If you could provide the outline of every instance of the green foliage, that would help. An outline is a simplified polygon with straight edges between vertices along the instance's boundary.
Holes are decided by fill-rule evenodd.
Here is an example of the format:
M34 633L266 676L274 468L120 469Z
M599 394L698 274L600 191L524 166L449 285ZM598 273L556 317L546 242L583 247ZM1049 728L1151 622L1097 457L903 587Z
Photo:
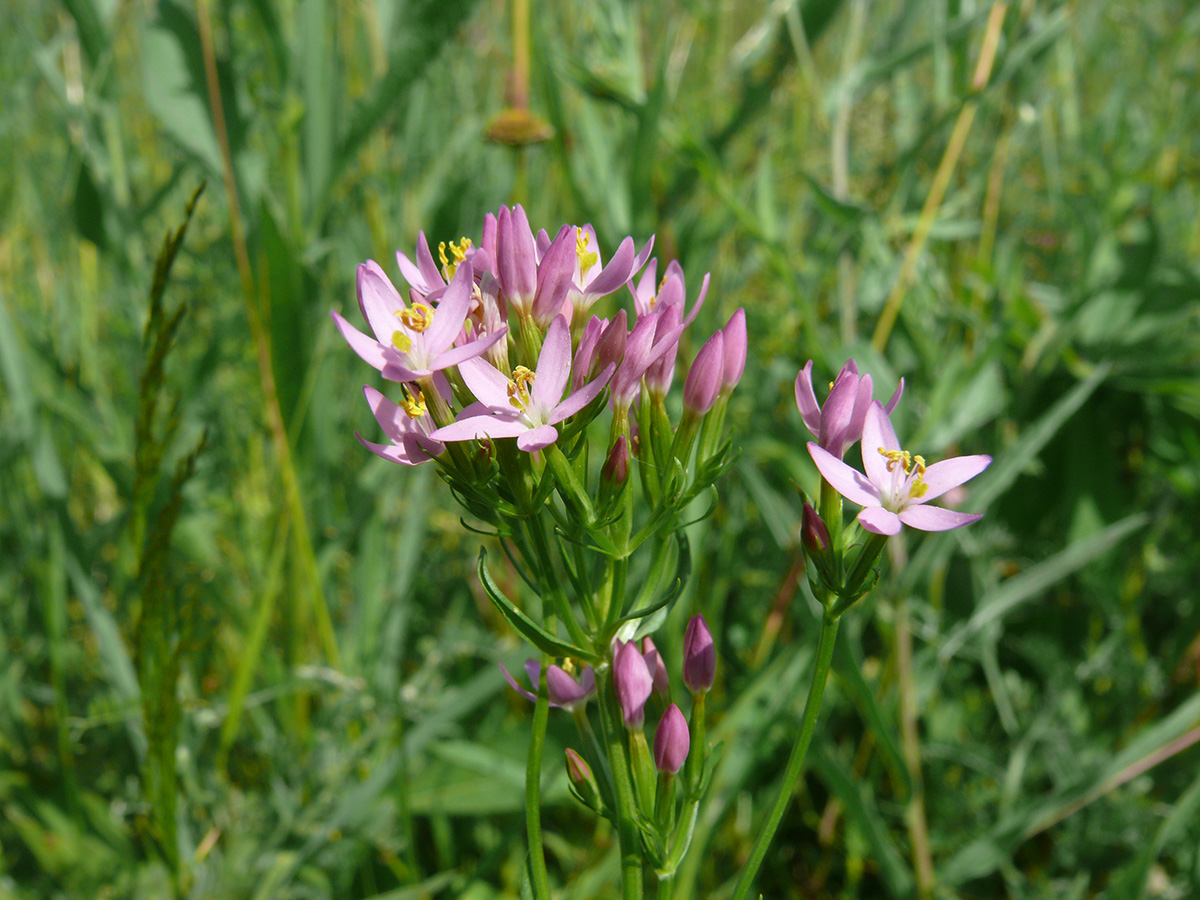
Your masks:
M376 438L359 390L367 372L332 329L327 310L354 307L354 265L410 247L419 228L435 242L474 234L485 210L521 200L535 225L592 220L606 252L627 231L714 283L694 334L706 335L744 304L753 352L728 412L740 450L713 515L688 527L693 577L658 635L670 660L689 614L704 610L720 651L716 691L708 699L709 739L724 745L675 897L720 896L749 850L798 724L820 616L795 560L799 505L792 482L816 494L790 381L811 356L821 383L850 355L885 388L907 380L896 428L915 451L993 454L962 504L987 516L969 530L896 543L873 597L845 616L812 762L756 884L765 897L910 897L926 893L925 857L939 897L1191 897L1200 894L1197 682L1200 656L1200 213L1196 9L1177 1L1009 4L986 83L971 85L991 7L957 2L830 0L767 4L539 4L534 9L531 108L554 128L549 143L516 149L485 142L484 127L502 107L511 48L503 5L423 0L68 3L0 5L0 598L0 896L298 898L519 897L523 885L523 770L531 711L505 690L495 662L521 665L511 611L492 607L521 577L492 548L485 586L475 577L481 546L427 472L401 470L367 454L352 435ZM557 761L575 732L552 713L543 794L549 870L566 898L612 897L619 877L614 837L571 799ZM884 348L867 343L895 286L956 123L973 115ZM209 184L165 282L155 279L158 248L203 180ZM210 68L219 78L223 134L207 89Z

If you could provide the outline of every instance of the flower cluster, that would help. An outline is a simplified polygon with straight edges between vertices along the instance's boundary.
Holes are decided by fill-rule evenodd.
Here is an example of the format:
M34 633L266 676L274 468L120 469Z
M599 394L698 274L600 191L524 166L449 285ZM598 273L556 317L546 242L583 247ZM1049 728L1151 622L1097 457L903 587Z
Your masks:
M805 424L815 439L806 446L823 479L820 516L807 502L803 509L802 542L820 584L836 598L841 610L869 588L867 577L887 537L898 534L904 525L923 531L944 531L970 524L982 516L926 505L982 472L992 461L989 455L955 457L928 466L924 458L901 448L889 417L903 393L903 379L886 406L874 398L871 376L860 376L854 360L848 361L832 384L824 406L819 406L811 383L811 359L797 377L794 393ZM859 525L874 536L861 548L856 559L847 565L839 542L830 529L840 532L841 501L843 497L862 507L856 518ZM847 449L860 441L864 475L842 461Z

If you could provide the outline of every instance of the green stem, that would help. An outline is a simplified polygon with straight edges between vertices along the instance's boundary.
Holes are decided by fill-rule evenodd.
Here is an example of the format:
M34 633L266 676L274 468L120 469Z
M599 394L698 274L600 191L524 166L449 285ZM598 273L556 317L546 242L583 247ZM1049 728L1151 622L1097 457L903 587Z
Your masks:
M630 774L630 765L623 738L623 723L617 709L610 668L599 684L599 701L602 728L613 780L622 876L622 900L641 900L643 893L643 880L639 830L634 817L634 794Z
M550 595L556 611L562 619L573 642L578 648L591 649L592 643L575 616L553 566L550 550L543 519L539 515L529 520L527 528L538 564L541 568L541 581Z
M750 857L737 882L732 900L745 900L799 780L806 755L814 733L832 660L839 620L827 612L823 617L815 667L799 735L787 763L780 790L767 820L754 843Z
M543 655L533 720L526 773L526 818L530 873L533 895L538 900L550 900L551 895L545 857L540 815L540 790L541 766L548 720L549 701L546 680L547 667L553 661Z

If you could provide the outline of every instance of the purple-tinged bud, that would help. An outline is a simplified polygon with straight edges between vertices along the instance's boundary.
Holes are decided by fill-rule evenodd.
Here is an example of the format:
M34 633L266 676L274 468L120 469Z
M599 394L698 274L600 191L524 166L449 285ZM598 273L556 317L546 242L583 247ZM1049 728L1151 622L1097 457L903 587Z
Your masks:
M563 313L563 308L573 283L576 255L575 247L576 239L574 226L564 225L558 235L545 252L537 269L537 285L532 307L533 321L543 330L547 329L554 318Z
M642 653L648 668L652 674L653 690L664 698L669 698L670 690L668 673L664 662L653 641L649 636L644 636L642 643Z
M510 209L501 206L496 225L496 258L495 263L502 290L509 303L522 314L528 313L538 287L538 275L532 234L523 208L518 205Z
M589 765L578 753L571 748L566 748L565 753L567 770L570 780L578 787L595 780Z
M676 774L686 761L690 748L690 736L686 720L677 705L672 703L665 711L656 729L653 747L653 754L655 766L659 771L672 775Z
M618 486L622 485L627 481L629 470L629 454L628 443L625 435L621 434L617 438L607 457L601 473L602 482Z
M706 414L714 404L721 388L724 369L724 343L722 331L717 331L709 339L697 354L688 373L683 390L683 401L685 409L701 415Z
M665 304L660 302L658 309L653 318L647 317L646 321L656 321L653 343L653 348L661 354L645 369L645 383L651 394L662 397L669 391L673 379L679 340L682 330L682 302Z
M593 315L583 327L579 337L579 341L571 366L572 375L571 392L576 392L591 378L592 363L595 358L597 344L605 331L606 322Z
M619 364L622 360L628 336L627 315L624 309L618 311L605 328L596 345L595 354L592 364L593 370L601 370L609 364Z
M565 753L566 768L572 791L581 802L593 809L599 811L602 804L598 787L590 766L574 749L566 748Z
M701 614L696 614L688 622L685 633L684 642L683 682L693 694L702 694L711 689L715 677L716 657L713 638L704 618Z
M747 333L744 308L739 308L731 317L723 330L724 363L721 391L725 395L731 392L741 379L744 372L748 346Z
M802 509L802 520L801 537L803 546L809 554L815 557L823 556L830 551L831 537L825 524L811 504L804 502Z
M642 729L644 722L644 707L653 690L653 678L645 660L635 644L617 642L614 658L612 675L614 688L626 727L630 729Z

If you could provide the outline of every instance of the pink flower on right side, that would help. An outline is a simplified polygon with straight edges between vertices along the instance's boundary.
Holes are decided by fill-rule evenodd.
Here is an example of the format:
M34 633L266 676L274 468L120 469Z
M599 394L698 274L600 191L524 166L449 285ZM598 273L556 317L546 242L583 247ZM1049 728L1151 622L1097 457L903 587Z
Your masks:
M925 531L945 531L972 523L981 518L981 514L968 514L926 504L969 480L984 470L993 459L986 455L955 457L928 466L922 457L902 450L883 405L875 399L866 412L862 433L861 446L865 476L813 441L807 444L811 456L824 479L845 498L863 507L856 518L865 530L882 535L896 535L903 525Z

